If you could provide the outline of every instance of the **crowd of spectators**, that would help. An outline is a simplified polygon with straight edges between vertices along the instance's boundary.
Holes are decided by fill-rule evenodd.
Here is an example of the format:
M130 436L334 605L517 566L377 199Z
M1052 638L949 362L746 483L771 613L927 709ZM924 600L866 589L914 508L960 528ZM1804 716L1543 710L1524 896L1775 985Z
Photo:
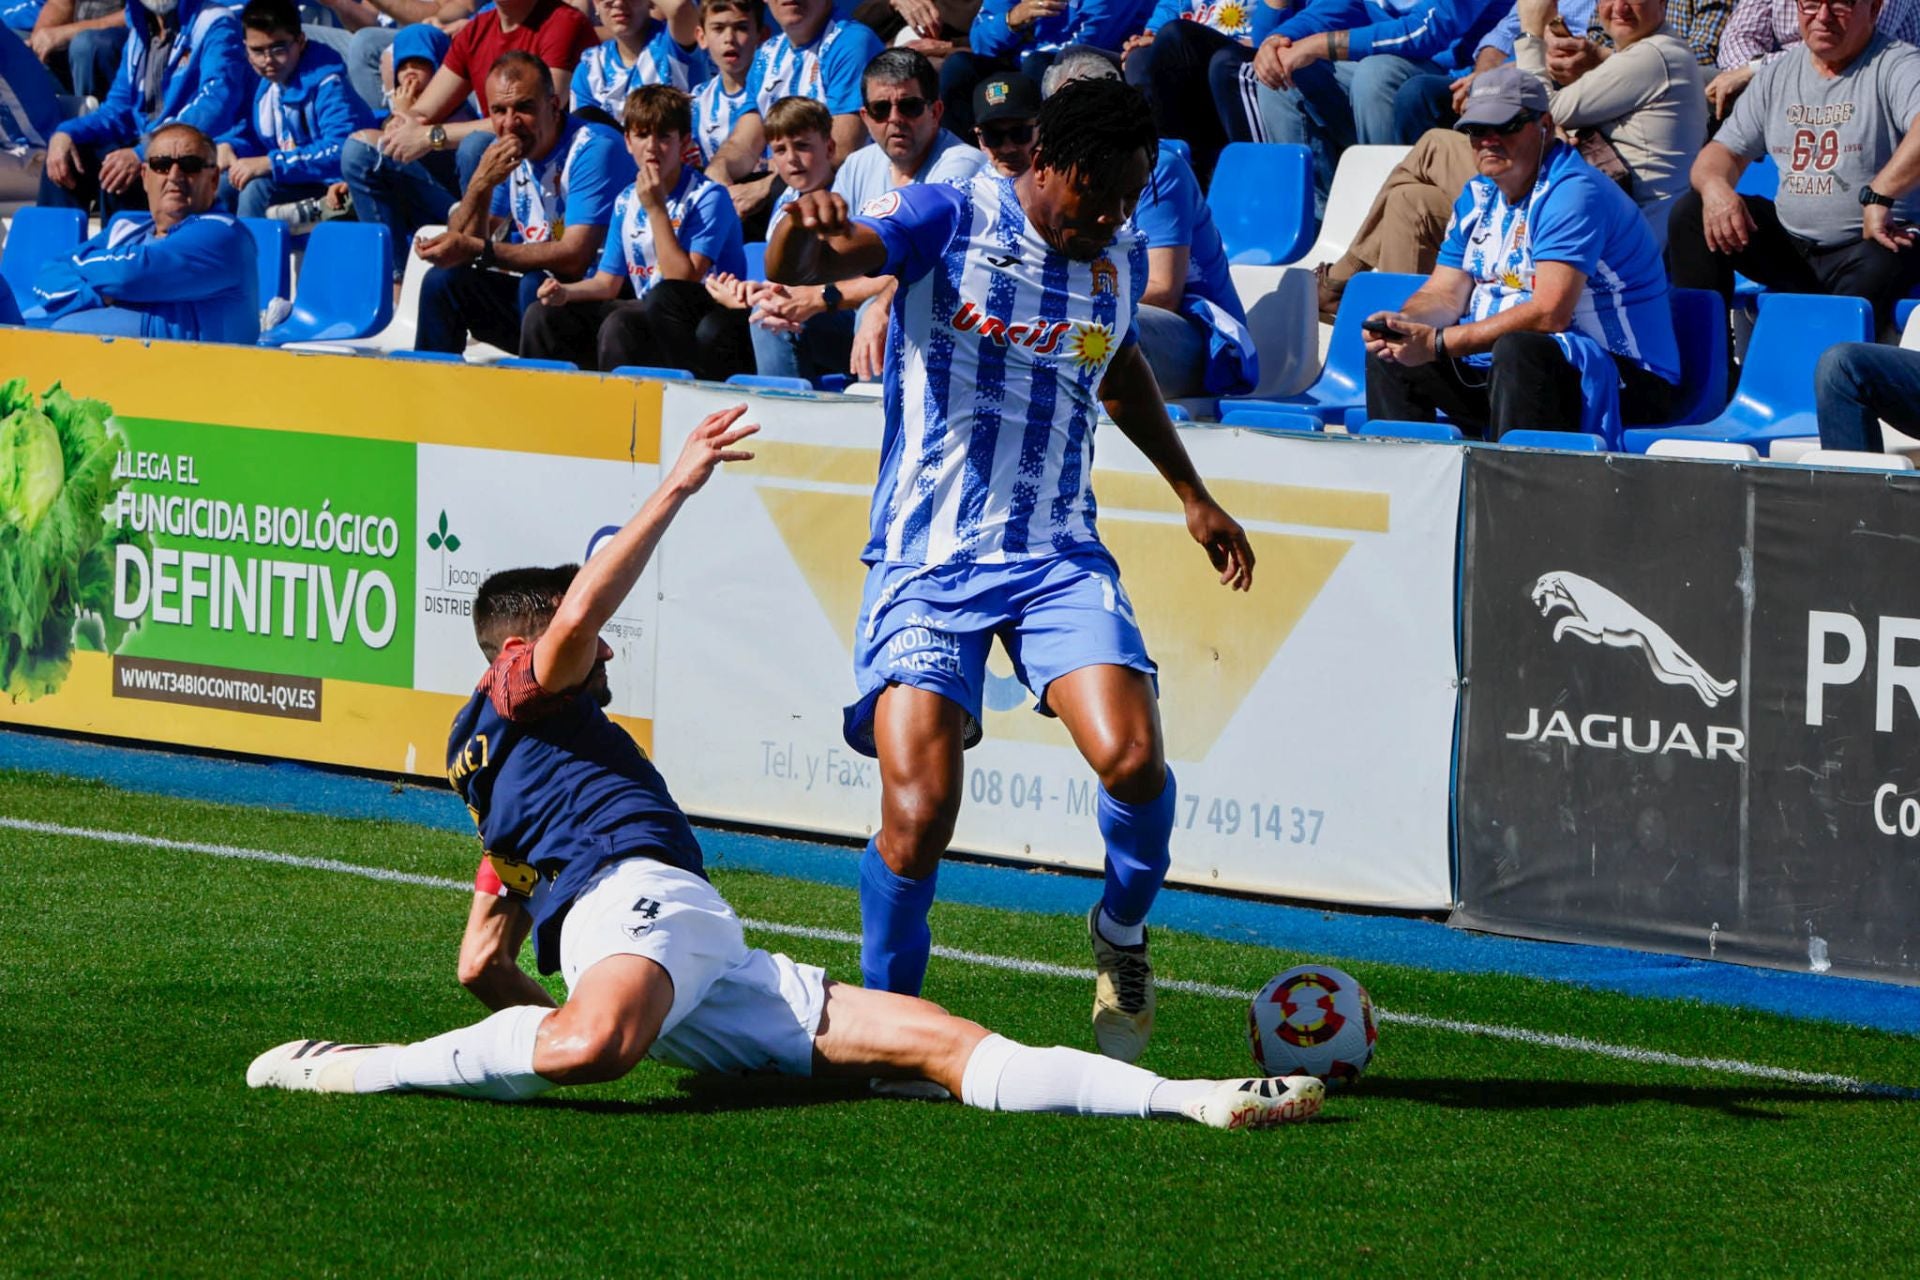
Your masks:
M1920 287L1920 254L1907 222L1920 200L1920 0L650 0L44 0L20 0L0 28L0 200L84 209L102 233L45 270L27 323L250 342L265 300L227 279L251 252L233 215L308 225L340 216L389 227L395 288L415 258L427 265L413 322L421 350L459 352L472 341L586 367L681 366L702 375L879 376L892 281L800 288L753 279L747 251L798 195L828 187L856 209L902 186L1026 172L1042 92L1084 75L1122 77L1140 89L1166 145L1134 216L1150 247L1139 334L1168 396L1233 396L1259 383L1258 357L1203 193L1228 142L1289 140L1309 147L1320 210L1345 147L1376 142L1411 147L1318 285L1323 320L1359 271L1413 271L1430 277L1405 308L1378 316L1368 339L1369 407L1376 415L1450 418L1478 431L1663 421L1681 377L1666 308L1671 285L1734 293L1737 273L1772 289L1864 297L1887 338L1898 302ZM1839 441L1874 447L1885 385L1920 386L1920 364L1865 343L1823 362L1818 397ZM1775 190L1741 194L1742 170L1764 156L1778 165Z

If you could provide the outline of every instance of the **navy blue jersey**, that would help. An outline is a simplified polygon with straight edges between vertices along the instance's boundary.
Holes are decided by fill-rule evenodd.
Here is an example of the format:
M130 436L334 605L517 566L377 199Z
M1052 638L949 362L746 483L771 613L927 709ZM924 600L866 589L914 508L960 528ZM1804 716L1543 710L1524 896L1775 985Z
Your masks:
M649 857L704 876L702 854L689 824L669 794L665 782L636 743L585 692L551 693L540 688L532 670L533 646L517 646L495 661L455 720L448 744L448 777L476 822L486 855L478 885L490 889L496 875L504 890L528 897L539 972L548 974L558 969L560 929L568 908L600 867L624 857Z

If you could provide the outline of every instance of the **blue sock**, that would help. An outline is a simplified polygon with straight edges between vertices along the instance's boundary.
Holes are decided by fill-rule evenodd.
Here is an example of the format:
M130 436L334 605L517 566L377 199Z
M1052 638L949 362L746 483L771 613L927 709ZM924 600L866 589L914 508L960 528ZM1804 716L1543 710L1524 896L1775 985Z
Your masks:
M1170 867L1170 837L1174 822L1178 786L1169 767L1161 795L1144 805L1129 804L1116 799L1101 786L1097 796L1097 823L1106 845L1103 910L1116 924L1132 926L1145 920Z
M862 981L867 988L917 996L921 990L930 954L931 938L927 917L936 892L937 872L917 881L892 872L878 853L876 840L870 840L859 862L859 890L862 918Z

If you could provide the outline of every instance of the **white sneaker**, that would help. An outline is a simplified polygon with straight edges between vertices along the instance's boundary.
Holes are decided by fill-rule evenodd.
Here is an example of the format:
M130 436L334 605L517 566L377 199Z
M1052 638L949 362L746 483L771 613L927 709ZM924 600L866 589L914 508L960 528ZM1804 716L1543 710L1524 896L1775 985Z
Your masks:
M1092 1020L1097 1047L1104 1056L1130 1064L1138 1060L1149 1043L1155 1019L1155 992L1146 939L1136 947L1123 947L1106 940L1097 927L1101 904L1095 903L1088 916L1088 929L1098 973Z
M1221 1081L1214 1090L1186 1104L1181 1110L1190 1118L1208 1126L1224 1130L1263 1128L1309 1120L1319 1113L1324 1099L1325 1085L1317 1078L1308 1075Z
M297 1091L354 1093L354 1074L365 1051L385 1046L370 1044L347 1045L325 1040L307 1039L286 1042L256 1057L247 1069L246 1080L250 1088L271 1087Z

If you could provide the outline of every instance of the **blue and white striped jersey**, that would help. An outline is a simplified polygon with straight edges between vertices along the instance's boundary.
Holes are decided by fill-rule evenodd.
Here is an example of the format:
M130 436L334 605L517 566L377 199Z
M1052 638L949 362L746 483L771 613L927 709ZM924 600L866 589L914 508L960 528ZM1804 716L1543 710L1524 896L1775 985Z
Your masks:
M688 92L713 72L711 63L700 49L684 49L676 43L665 25L658 23L632 64L623 63L616 39L610 39L584 52L571 80L571 110L578 111L589 106L600 106L617 122L622 120L626 99L633 90L647 84L663 84Z
M746 81L751 110L763 113L782 97L797 95L821 101L835 115L856 113L862 105L862 78L866 65L885 48L877 36L863 24L849 20L831 19L811 44L797 47L782 30L760 47Z
M1510 204L1489 177L1471 179L1456 202L1437 262L1467 272L1475 281L1467 318L1477 322L1532 299L1536 263L1564 262L1587 276L1570 328L1591 338L1607 349L1676 384L1680 378L1680 362L1671 316L1667 276L1651 232L1630 197L1568 146L1555 142L1544 155L1534 187L1519 205ZM1490 363L1490 355L1467 357L1473 363Z
M1011 180L984 172L963 185L909 185L866 204L857 220L875 229L888 248L888 261L874 274L896 274L902 281L892 306L884 384L885 432L865 561L921 564L1009 562L1047 557L1098 540L1090 478L1100 382L1116 351L1135 342L1134 316L1148 276L1145 237L1129 224L1108 252L1088 263L1054 252L1028 222Z
M493 190L491 216L511 219L513 239L523 243L538 243L559 240L569 225L608 227L617 195L635 180L635 167L619 133L601 124L570 118L553 147L544 157L523 159L507 179Z
M728 94L722 78L716 73L693 94L692 112L694 139L700 151L702 165L710 164L721 146L730 135L742 114L758 109L748 94L748 87L744 85L738 93Z

